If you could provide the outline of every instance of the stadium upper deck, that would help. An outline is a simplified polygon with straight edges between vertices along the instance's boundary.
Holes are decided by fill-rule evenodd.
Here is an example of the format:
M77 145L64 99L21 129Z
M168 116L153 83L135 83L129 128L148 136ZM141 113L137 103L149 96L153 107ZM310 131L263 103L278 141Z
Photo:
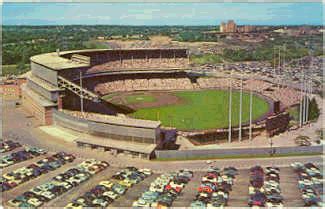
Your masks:
M139 68L143 69L147 66L152 69L152 63L154 62L158 64L153 67L158 68L181 68L186 69L188 66L188 49L173 48L171 49L119 49L117 50L107 49L77 50L57 52L36 55L30 58L31 62L38 64L53 70L58 71L67 69L82 68L92 67L98 65L106 64L109 66L111 62L116 62L120 65L115 65L116 68L120 67L125 68L128 61L131 61L127 68ZM169 59L169 65L163 61L168 62ZM144 63L148 63L148 65L144 65ZM141 66L137 66L137 64L141 64Z

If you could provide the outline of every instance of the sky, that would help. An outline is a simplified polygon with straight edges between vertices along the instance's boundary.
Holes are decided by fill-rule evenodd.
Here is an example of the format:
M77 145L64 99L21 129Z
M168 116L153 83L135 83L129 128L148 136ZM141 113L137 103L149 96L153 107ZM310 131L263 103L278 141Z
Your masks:
M82 24L93 25L97 24L104 25L216 25L223 21L232 19L239 24L266 25L297 25L304 24L323 25L322 10L323 12L322 3L4 3L2 6L2 21L3 25L63 25Z

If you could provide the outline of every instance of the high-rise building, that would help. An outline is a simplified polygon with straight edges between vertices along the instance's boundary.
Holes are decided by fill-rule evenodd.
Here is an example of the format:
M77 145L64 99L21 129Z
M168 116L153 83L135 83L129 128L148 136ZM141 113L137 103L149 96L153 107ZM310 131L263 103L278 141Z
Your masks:
M228 32L232 33L237 32L237 27L236 23L232 20L229 20L227 24L227 32Z
M220 27L220 32L226 32L227 30L227 29L226 26L227 28L226 23L222 22L221 22Z
M256 26L249 25L237 26L234 20L229 20L227 23L223 22L221 22L220 27L220 32L225 33L246 33L255 32L256 30Z

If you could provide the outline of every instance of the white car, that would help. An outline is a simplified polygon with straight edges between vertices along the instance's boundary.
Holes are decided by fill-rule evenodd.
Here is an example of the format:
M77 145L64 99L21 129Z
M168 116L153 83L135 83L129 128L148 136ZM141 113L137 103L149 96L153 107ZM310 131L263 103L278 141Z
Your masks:
M218 178L214 177L207 176L203 176L202 178L202 182L205 182L218 183Z
M207 164L210 164L214 161L209 160L206 161Z
M282 203L278 203L266 202L265 206L267 207L265 208L273 208L282 209L283 208L283 204Z
M119 196L119 195L112 191L107 191L103 193L102 196L106 196L114 200L118 198Z
M214 206L210 203L207 204L207 209L222 209L225 207L222 205L218 206Z
M56 196L52 193L49 191L45 191L40 194L40 195L51 200L55 198Z
M27 203L35 207L40 207L43 203L43 202L36 198L32 198L28 199Z
M161 186L158 185L154 186L150 186L149 191L162 193L163 191L164 193L164 186Z
M212 197L216 197L220 195L224 197L225 200L228 200L229 197L228 194L222 191L217 191L219 192L214 192L212 193Z
M152 204L148 203L141 199L137 200L139 201L134 201L132 205L134 207L150 207L151 205Z
M226 175L222 175L221 177L223 181L227 182L228 184L233 185L233 178L231 178L231 177Z
M260 192L264 193L264 188L263 187L261 188L256 188L252 186L249 186L249 195L252 195L259 191Z
M291 167L295 169L299 168L303 168L304 166L305 165L299 162L295 162L291 164Z
M150 169L144 168L143 169L139 169L139 172L141 172L145 174L147 176L148 176L152 175L152 171Z
M186 186L185 185L184 183L178 184L173 181L172 180L169 184L172 188L181 187L182 189Z

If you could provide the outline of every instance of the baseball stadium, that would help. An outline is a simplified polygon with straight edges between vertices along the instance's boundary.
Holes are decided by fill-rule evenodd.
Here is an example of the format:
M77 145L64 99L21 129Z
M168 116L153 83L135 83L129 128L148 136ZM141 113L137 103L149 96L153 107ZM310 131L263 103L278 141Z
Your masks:
M280 87L268 81L251 78L244 78L233 76L224 77L213 75L209 75L191 68L188 50L180 48L156 49L104 49L67 51L42 54L31 57L31 70L27 76L27 83L22 86L22 103L25 109L31 113L44 125L55 125L96 136L101 136L103 140L93 140L79 137L75 142L80 146L89 146L117 152L127 152L145 158L150 158L155 149L172 149L178 135L188 138L190 142L198 146L227 140L231 143L231 138L238 138L239 133L243 140L248 139L250 133L254 136L262 134L273 136L286 130L289 123L289 115L284 110L300 102L300 96L299 91L285 86Z

